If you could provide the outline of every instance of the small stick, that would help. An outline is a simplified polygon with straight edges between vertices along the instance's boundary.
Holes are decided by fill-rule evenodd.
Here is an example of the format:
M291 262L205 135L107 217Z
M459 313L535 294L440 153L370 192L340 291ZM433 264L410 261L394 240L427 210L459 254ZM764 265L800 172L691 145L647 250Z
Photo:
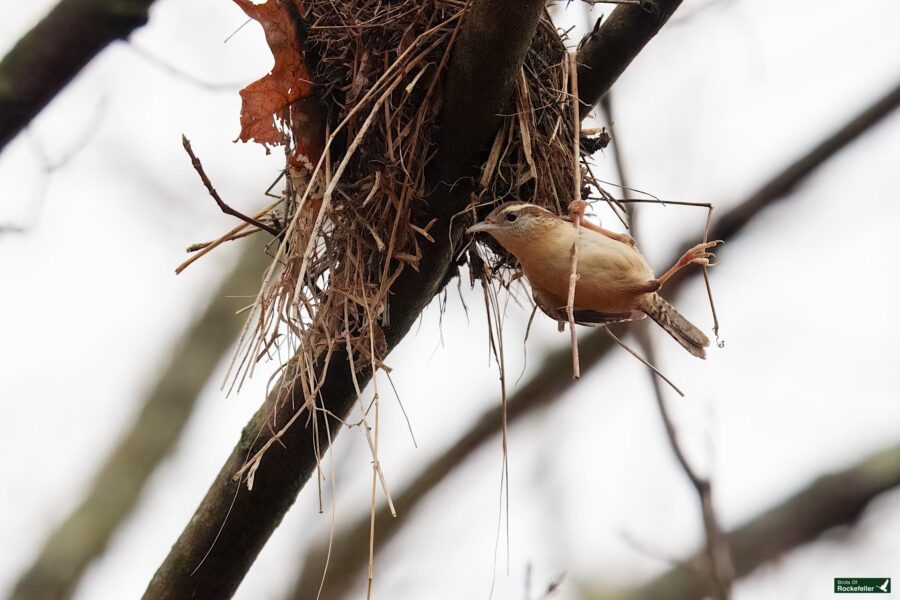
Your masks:
M186 252L189 253L197 252L202 250L217 242L217 240L214 240L205 242L192 244L192 245L186 248ZM247 237L258 232L258 230L250 230L225 237L224 241L233 241Z
M647 359L641 356L628 346L609 329L608 326L604 326L607 333L613 341L646 366L655 374L668 384L672 389L682 397L686 395L667 377Z
M704 264L703 269L704 280L707 292L713 319L713 331L716 337L717 343L720 348L722 343L719 338L719 323L716 310L708 272L708 266ZM704 234L704 244L708 241L712 220L712 215L714 207L711 204L708 209L707 218Z
M576 235L572 250L572 257L567 300L567 314L571 338L573 369L573 379L580 379L580 364L577 339L574 318L574 303L576 283L578 279L577 269L578 257L578 245L582 215L582 211L576 211L573 219ZM573 120L574 127L573 138L574 171L573 174L574 194L573 202L581 202L581 176L579 132L580 126L578 89L576 57L574 53L569 53L569 65L572 94Z
M183 133L182 137L183 145L191 160L193 167L197 172L208 191L223 213L231 215L243 221L256 227L261 230L266 231L275 237L278 237L280 232L274 228L242 213L232 208L223 201L214 187L204 170L200 161L193 152L189 139Z

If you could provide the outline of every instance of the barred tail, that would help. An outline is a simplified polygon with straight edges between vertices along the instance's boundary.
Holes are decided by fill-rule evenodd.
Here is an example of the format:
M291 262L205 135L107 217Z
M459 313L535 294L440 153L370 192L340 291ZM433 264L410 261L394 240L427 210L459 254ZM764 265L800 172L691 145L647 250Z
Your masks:
M664 329L683 347L693 355L703 359L706 357L704 348L709 346L709 340L706 335L684 317L669 303L657 294L653 293L645 296L640 309Z

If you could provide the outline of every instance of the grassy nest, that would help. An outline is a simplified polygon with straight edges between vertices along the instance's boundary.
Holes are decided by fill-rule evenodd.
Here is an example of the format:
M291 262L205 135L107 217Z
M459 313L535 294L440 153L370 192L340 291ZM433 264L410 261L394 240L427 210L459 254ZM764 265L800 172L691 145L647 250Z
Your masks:
M304 25L304 53L319 97L328 110L325 148L318 161L287 151L286 188L275 203L255 217L282 232L272 248L273 258L241 340L232 373L237 384L266 356L281 361L282 390L302 390L308 408L312 408L334 350L346 348L355 372L366 366L385 369L386 344L381 333L393 284L405 269L418 269L423 246L434 242L421 218L430 189L428 175L443 97L443 83L451 51L468 5L459 0L377 2L305 0L295 8ZM473 220L504 200L524 199L562 214L575 195L577 183L573 146L576 128L569 56L560 33L546 13L541 18L498 131L478 179L468 209L453 218ZM296 143L305 124L295 112L284 111L284 129ZM513 270L514 262L500 251L491 260L489 272L497 274ZM479 278L484 272L482 259L459 250Z

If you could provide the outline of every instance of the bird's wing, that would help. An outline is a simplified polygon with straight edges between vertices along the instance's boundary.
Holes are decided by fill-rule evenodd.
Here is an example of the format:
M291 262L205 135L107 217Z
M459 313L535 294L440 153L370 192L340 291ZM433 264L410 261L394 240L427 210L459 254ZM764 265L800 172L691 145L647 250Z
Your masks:
M647 316L640 311L601 312L575 307L573 311L573 316L576 323L583 325L592 325L596 326L643 319ZM537 305L545 314L558 321L568 321L567 306L557 306L548 299L546 295L542 294L539 289L532 287L533 297Z
M574 320L580 325L593 326L607 325L616 323L633 321L643 319L646 315L638 311L628 311L612 313L601 313L589 310L579 310L577 309L573 311ZM565 315L565 308L563 312Z

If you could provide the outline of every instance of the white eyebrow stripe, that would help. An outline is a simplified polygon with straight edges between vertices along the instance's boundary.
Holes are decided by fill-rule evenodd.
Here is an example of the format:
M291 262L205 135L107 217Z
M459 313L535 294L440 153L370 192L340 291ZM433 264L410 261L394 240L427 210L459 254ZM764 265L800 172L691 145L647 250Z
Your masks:
M545 212L551 212L543 207L538 206L530 203L522 202L508 206L500 210L499 214L504 214L511 211L526 208L535 208L541 210Z

